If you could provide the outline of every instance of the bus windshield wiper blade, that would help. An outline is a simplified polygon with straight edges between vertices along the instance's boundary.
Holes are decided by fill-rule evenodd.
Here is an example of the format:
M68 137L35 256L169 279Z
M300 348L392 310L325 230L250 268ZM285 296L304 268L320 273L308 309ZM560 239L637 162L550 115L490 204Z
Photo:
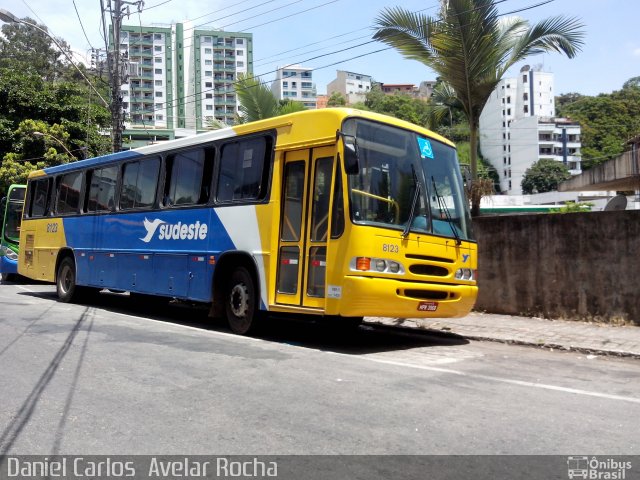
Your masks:
M412 200L410 212L408 221L402 234L402 238L406 238L411 228L415 215L416 206L419 198L420 190L420 186L413 164L411 165L414 184L414 190L415 192Z
M447 218L447 221L451 229L456 240L456 245L461 245L462 242L454 224L453 224L450 212L443 197L442 198L438 192L435 180L433 176L431 178L434 192L438 201L438 205L441 210L444 211Z

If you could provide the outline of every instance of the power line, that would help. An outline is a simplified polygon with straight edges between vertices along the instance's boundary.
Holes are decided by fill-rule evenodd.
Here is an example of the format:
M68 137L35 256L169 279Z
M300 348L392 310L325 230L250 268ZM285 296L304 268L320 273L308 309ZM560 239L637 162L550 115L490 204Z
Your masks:
M75 0L73 0L73 5L76 13L85 38L87 41L92 50L94 50L94 49L88 37L86 32L81 18L76 5Z
M319 70L364 57L384 51L392 49L394 47L386 47L383 48L341 60L328 64L322 66L308 69L311 71ZM539 3L500 14L497 16L504 16L532 9L551 3L556 0L546 0ZM215 91L215 88L205 89L193 94L184 96L178 99L172 100L171 105L175 107L179 101L183 101L191 97L196 97L205 93ZM280 69L276 69L259 75L260 76L268 75L276 72ZM197 102L197 97L192 100L181 104L186 105ZM260 84L265 85L272 82L273 80L268 81L261 81ZM494 3L497 4L503 3L510 0L499 0ZM319 56L312 58L314 59L330 55L331 53ZM436 23L440 23L444 21L437 18ZM236 81L231 83L232 86L239 83ZM151 112L160 111L165 109L156 109ZM338 53L346 49L342 49L333 53ZM468 11L470 12L478 9L477 8L472 9ZM364 44L373 43L371 42L365 42ZM307 59L303 61L309 61L312 59ZM464 13L468 12L460 12Z

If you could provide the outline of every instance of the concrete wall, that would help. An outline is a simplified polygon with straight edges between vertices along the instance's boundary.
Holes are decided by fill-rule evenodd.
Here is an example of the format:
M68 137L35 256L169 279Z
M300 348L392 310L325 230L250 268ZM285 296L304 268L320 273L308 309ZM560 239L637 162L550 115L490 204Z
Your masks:
M474 227L479 246L479 295L475 310L498 313L581 320L593 320L614 323L626 322L640 325L640 300L637 295L640 276L640 211L603 212L482 217L474 219Z

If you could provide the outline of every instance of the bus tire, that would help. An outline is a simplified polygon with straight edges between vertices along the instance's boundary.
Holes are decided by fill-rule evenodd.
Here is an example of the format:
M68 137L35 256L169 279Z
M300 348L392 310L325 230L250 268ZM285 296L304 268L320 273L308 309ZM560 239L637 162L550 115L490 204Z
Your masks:
M73 302L77 296L76 274L75 261L70 257L68 256L63 258L58 267L56 278L56 289L59 300L66 303Z
M0 282L15 282L17 279L17 274L9 273L0 273Z
M258 318L256 292L256 286L253 277L245 267L238 266L234 268L231 274L229 282L225 292L225 309L227 321L231 330L235 333L241 335L246 335L255 331L258 322Z

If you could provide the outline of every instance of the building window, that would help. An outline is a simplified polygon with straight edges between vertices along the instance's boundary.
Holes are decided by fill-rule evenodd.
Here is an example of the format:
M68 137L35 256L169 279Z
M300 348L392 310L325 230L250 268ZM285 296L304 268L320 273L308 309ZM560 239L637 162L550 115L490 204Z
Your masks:
M213 109L213 105L206 105L205 109L208 111L212 111Z
M163 62L163 58L161 57L155 57L154 60L155 63L161 63Z
M155 92L155 97L163 97L163 93L164 92L159 91Z
M154 40L162 40L162 34L160 34L156 33L155 35L154 33Z
M527 83L527 75L523 75L523 83Z
M528 106L526 105L524 105L523 110L524 113L528 113Z
M283 81L282 84L283 88L288 88L289 84L288 86L288 81Z
M211 77L213 74L213 72L208 70L205 71L205 76L207 77Z
M244 68L244 62L242 61L238 61L237 63L237 67L240 68Z
M212 88L213 85L212 82L205 82L205 88Z
M213 94L211 93L206 93L206 94L205 98L207 99L211 99L213 98Z
M212 40L210 36L204 36L203 38L203 42L206 43L211 43Z
M205 48L204 51L205 55L211 55L212 53L212 48Z
M155 109L158 110L163 109L163 104L161 103L155 103Z
M210 59L205 59L205 65L207 66L211 66L212 64L212 60Z
M154 72L156 74L162 74L163 72L161 68L156 68Z
M163 81L161 80L155 80L155 83L154 81L155 86L161 86L163 85Z
M161 121L163 120L163 115L161 114L159 114L155 116L155 119Z
M236 53L237 56L242 56L244 55L244 51L242 50L237 50Z
M154 46L154 51L157 52L161 52L162 50L162 46Z

